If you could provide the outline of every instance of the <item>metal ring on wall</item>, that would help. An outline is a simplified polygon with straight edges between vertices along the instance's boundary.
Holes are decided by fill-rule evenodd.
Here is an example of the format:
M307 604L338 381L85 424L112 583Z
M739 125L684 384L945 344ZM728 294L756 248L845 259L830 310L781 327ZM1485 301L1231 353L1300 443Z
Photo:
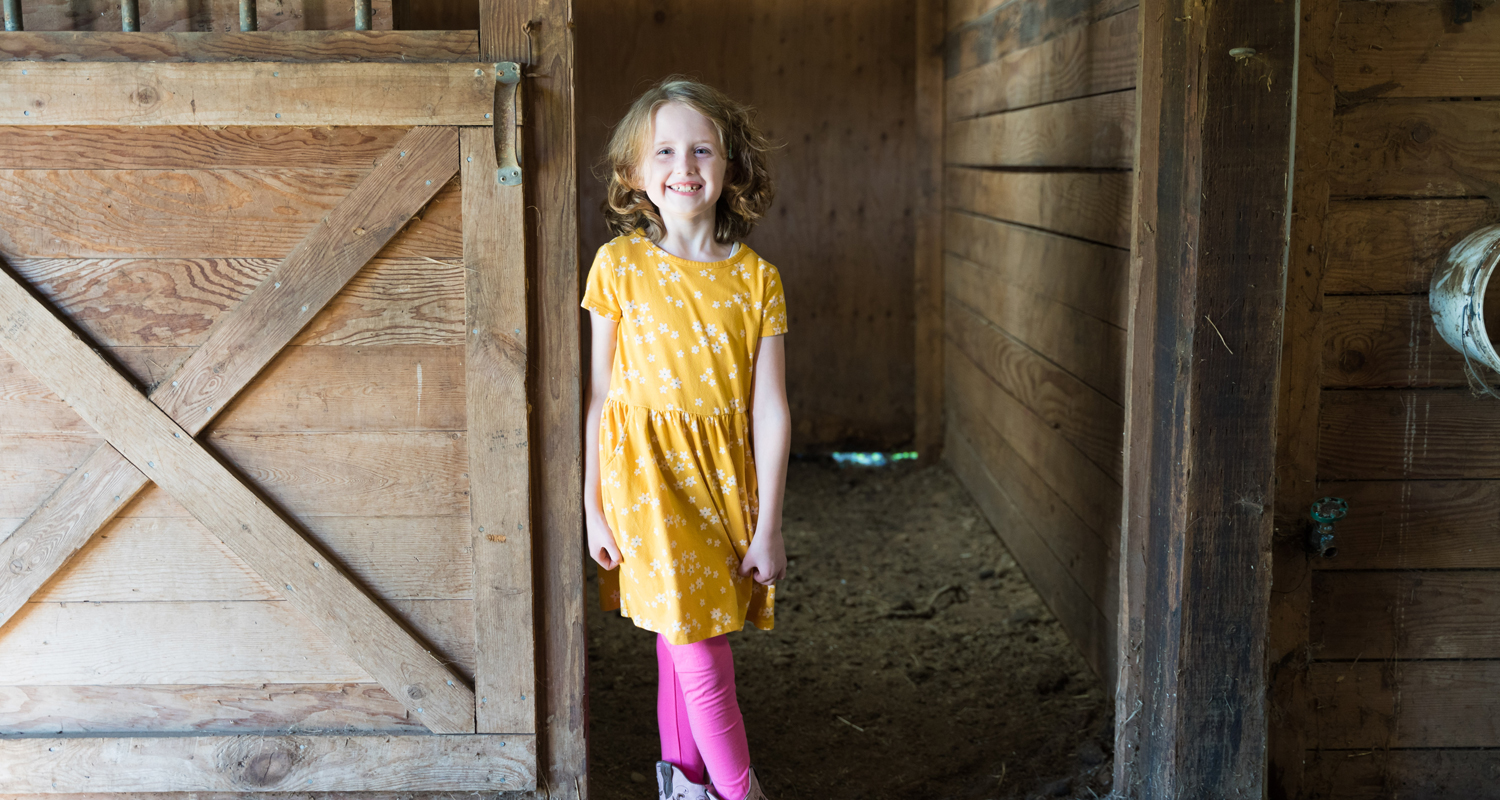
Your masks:
M1500 261L1500 225L1489 225L1473 232L1449 250L1443 262L1433 274L1429 292L1429 302L1437 331L1446 342L1464 356L1467 373L1472 387L1496 397L1500 395L1477 368L1476 363L1500 375L1500 356L1487 330L1484 301L1490 279Z

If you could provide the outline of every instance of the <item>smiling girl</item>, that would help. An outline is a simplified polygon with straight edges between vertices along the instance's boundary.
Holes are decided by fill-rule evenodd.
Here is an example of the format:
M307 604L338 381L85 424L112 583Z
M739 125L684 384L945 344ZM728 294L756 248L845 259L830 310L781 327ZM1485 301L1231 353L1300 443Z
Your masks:
M772 191L765 160L769 146L745 107L700 82L669 78L638 97L614 132L608 149L609 183L605 214L617 238L600 248L591 268L582 305L592 313L592 362L587 407L584 496L589 552L601 567L601 596L606 610L617 608L640 628L657 633L658 713L663 750L657 773L662 798L765 799L750 761L727 634L749 623L764 630L773 627L774 585L787 569L780 525L791 428L784 381L784 335L788 320L778 271L740 242L770 207Z

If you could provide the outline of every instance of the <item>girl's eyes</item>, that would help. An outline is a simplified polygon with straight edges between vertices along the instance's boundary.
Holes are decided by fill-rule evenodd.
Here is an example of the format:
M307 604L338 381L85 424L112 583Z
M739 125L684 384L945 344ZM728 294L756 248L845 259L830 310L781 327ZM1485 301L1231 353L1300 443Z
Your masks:
M712 155L712 149L705 147L700 147L695 149L695 154L701 156L707 156ZM673 149L664 147L657 150L655 155L670 155Z

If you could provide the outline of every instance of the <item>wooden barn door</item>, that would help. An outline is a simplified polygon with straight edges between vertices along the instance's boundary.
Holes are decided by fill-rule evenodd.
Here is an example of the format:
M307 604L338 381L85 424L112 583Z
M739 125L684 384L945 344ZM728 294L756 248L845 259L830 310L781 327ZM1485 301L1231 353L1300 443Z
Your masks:
M514 160L516 64L480 63L475 34L343 33L109 36L63 40L32 37L30 47L69 46L85 60L0 62L0 538L0 788L19 793L210 791L529 790L538 783L526 381L528 327L520 171Z

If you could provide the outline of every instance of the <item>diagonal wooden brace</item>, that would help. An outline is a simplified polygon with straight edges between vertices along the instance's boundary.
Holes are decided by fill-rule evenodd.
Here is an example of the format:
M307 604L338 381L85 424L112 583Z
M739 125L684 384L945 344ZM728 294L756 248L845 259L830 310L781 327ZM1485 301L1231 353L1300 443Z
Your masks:
M160 486L264 578L282 589L287 601L313 621L338 646L436 733L473 733L476 699L461 677L441 663L393 619L348 576L304 538L170 417L131 385L13 277L6 273L0 280L0 345L64 400L148 478Z
M204 345L150 396L152 400L193 435L200 431L457 171L457 134L452 128L414 128L373 170L243 302L225 316ZM0 624L10 617L149 480L107 443L92 454L0 547Z

